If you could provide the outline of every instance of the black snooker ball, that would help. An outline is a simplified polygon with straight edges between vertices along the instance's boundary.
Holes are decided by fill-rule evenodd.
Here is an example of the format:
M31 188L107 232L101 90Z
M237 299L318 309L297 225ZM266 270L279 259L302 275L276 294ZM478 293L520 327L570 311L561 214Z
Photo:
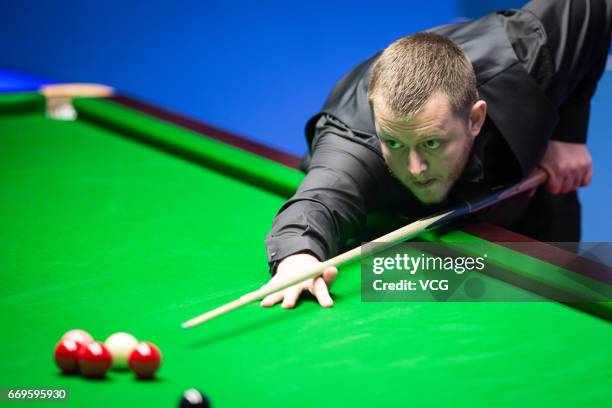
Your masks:
M199 407L210 408L210 403L206 396L196 389L192 388L185 391L180 401L179 408L195 407Z

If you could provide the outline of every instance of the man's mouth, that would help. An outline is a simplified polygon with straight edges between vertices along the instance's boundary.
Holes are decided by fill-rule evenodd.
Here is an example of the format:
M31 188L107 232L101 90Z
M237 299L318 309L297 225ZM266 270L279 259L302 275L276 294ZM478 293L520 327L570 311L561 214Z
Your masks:
M421 181L417 180L413 180L412 183L417 186L420 187L427 187L431 185L435 182L435 179L433 178L424 180Z

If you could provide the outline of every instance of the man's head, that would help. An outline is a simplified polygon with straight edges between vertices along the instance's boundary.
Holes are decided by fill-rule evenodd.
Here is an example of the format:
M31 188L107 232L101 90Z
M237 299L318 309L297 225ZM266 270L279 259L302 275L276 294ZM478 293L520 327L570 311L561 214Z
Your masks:
M472 65L461 49L449 39L436 34L418 33L398 40L385 49L374 68L368 96L373 112L377 135L380 139L384 158L392 174L421 201L427 204L438 203L445 199L465 167L474 141L480 131L486 116L486 103L478 98L475 75Z

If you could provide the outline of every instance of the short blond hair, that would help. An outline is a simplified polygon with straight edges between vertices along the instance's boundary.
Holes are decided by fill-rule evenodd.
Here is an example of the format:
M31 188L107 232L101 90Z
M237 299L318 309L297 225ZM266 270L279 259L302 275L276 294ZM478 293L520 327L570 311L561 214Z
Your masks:
M377 106L400 120L417 114L435 92L441 92L448 97L450 107L455 114L466 115L472 105L478 98L475 73L471 63L461 48L450 39L434 33L416 33L395 41L386 48L375 64L368 93L368 98L372 106Z

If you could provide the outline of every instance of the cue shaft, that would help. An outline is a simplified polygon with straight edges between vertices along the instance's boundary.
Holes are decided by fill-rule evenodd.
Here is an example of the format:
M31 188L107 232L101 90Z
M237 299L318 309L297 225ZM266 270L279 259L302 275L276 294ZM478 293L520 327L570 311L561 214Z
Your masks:
M464 215L478 211L523 192L533 189L547 180L547 172L537 168L532 175L518 183L486 197L468 202L455 209L418 220L380 237L372 242L390 245L404 241L425 231L437 228ZM304 270L290 279L279 281L271 281L257 290L248 293L242 297L182 323L182 328L191 328L228 312L309 279L321 275L328 267L341 265L357 258L362 254L363 245L329 259ZM388 245L381 245L376 250L383 250Z
M317 277L322 274L324 270L331 266L337 266L356 259L361 256L362 250L362 245L304 270L300 273L287 280L271 282L263 286L258 290L248 293L240 298L187 321L181 325L184 328L190 328L205 322L254 301L262 299L267 296L287 288L311 278ZM453 212L451 211L416 221L378 238L375 242L391 244L400 242L415 236L424 231L428 226L433 224L440 219L449 215Z

